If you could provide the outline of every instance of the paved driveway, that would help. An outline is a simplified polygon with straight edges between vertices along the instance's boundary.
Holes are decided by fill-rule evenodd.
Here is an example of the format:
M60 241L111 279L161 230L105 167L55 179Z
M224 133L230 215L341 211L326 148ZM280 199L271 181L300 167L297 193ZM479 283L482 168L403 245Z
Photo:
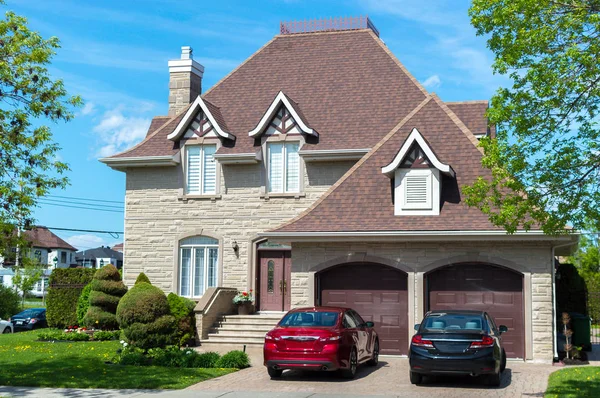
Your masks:
M285 372L280 380L271 380L263 366L255 363L253 367L218 378L209 380L190 387L186 390L230 392L277 392L285 396L291 393L370 395L380 395L404 397L430 397L434 396L453 397L507 397L536 396L543 397L547 385L548 375L559 368L548 365L528 364L520 362L508 362L500 388L487 387L478 378L466 377L457 378L441 377L425 379L424 385L416 386L411 385L408 376L408 362L407 358L381 357L379 366L375 368L361 366L354 380L343 380L334 374L290 371Z

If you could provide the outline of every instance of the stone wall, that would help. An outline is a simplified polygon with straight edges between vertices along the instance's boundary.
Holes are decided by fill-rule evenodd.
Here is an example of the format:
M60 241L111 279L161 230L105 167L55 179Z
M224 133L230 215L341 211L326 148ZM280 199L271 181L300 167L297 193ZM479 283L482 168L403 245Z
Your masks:
M467 262L483 262L500 265L518 271L524 275L524 293L526 340L526 357L533 360L547 362L551 361L553 356L551 263L551 246L547 243L532 243L520 242L516 241L511 243L487 242L450 242L428 243L409 242L389 243L367 243L363 242L349 243L294 243L292 251L292 307L314 305L314 274L335 265L356 261L378 262L398 268L408 273L408 281L414 285L409 288L409 325L420 323L424 312L423 295L424 274L445 265Z
M219 285L241 289L252 288L252 281L248 280L252 242L259 233L275 227L297 215L315 201L353 165L352 161L325 163L307 163L305 168L304 191L300 197L279 197L261 198L261 180L261 165L223 165L220 174L220 196L213 200L209 198L185 199L182 194L183 178L180 167L145 168L135 168L127 170L124 259L124 282L131 286L140 272L145 272L153 283L166 292L176 291L178 242L183 237L201 233L218 238L220 242L220 258L222 274L219 278ZM235 252L232 247L234 240L239 245L239 252Z

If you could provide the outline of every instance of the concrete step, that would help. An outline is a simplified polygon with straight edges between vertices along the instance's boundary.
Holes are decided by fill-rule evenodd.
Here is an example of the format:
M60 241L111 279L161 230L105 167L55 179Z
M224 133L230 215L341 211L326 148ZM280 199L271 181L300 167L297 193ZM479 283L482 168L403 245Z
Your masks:
M246 328L253 327L270 328L274 328L278 322L274 321L258 320L254 321L246 320L233 320L229 319L227 320L217 320L215 323L215 327L227 327Z
M233 321L240 321L261 322L273 322L277 323L283 316L283 314L262 314L258 315L254 314L255 315L222 315L218 317L218 320Z
M252 344L254 343L259 344L264 344L264 334L258 333L247 334L241 335L237 332L231 332L227 333L208 333L208 342L225 342L229 343Z
M260 335L264 336L269 330L270 332L271 328L241 328L233 327L226 325L222 327L215 327L210 329L209 334L213 334L222 335L222 334L231 335L235 334L241 336L249 336L262 334Z

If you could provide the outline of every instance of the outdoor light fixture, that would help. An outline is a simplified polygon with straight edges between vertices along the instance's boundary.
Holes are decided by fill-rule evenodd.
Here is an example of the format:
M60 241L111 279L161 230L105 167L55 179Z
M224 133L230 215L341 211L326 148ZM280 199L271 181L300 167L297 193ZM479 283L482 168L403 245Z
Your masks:
M239 246L236 240L235 240L232 242L232 246L233 250L237 253L239 249Z

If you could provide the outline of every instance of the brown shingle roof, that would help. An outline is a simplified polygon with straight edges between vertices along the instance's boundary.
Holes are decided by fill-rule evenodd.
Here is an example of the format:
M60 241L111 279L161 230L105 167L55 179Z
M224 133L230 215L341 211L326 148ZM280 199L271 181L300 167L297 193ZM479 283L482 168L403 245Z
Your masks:
M77 252L77 249L56 235L46 228L40 226L23 232L27 240L31 242L33 247L40 247L50 249L54 249L58 248L72 250Z
M455 114L434 95L420 104L407 118L399 124L333 186L310 208L291 221L274 230L278 232L330 232L353 231L430 231L453 230L496 230L500 229L490 223L487 216L477 209L469 207L461 200L460 186L473 182L478 176L489 177L490 171L481 167L481 150L476 146L477 140ZM444 176L442 184L442 205L439 216L395 216L392 191L393 188L389 178L381 172L381 168L391 162L413 128L417 128L423 136L444 162L450 164L456 173L456 179Z
M172 117L168 116L157 116L152 119L152 120L147 132L146 137L147 137L153 133L166 122Z
M486 134L488 130L488 120L485 114L489 106L488 101L484 100L481 101L446 102L446 104L463 122L474 134ZM496 132L494 126L491 126L490 129L492 133Z

